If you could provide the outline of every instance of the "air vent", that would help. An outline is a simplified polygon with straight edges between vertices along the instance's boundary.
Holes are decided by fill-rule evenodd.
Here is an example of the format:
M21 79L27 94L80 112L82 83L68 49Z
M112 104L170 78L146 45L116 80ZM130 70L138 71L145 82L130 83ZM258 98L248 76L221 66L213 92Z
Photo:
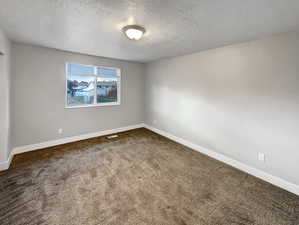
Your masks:
M119 136L115 134L116 135L112 135L105 137L108 139L112 139L120 137Z

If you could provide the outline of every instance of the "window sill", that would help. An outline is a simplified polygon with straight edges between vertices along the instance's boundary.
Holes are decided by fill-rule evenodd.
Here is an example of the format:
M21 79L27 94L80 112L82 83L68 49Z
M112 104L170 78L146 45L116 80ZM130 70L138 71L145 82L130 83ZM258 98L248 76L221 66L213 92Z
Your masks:
M95 107L110 106L113 106L120 105L120 102L112 102L114 103L110 103L94 104L87 105L71 106L65 106L66 110L67 109L82 108Z

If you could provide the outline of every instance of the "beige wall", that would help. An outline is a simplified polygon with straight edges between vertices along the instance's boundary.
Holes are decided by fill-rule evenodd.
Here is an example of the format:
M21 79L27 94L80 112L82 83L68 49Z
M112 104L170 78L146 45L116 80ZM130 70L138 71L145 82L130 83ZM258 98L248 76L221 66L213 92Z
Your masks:
M9 153L10 145L10 95L9 91L10 83L10 42L0 29L0 52L4 53L3 57L0 54L0 163L6 161Z
M299 116L299 32L294 32L263 40L249 42L201 52L176 58L166 59L151 63L146 66L146 123L167 132L240 161L244 163L299 185ZM266 154L266 163L257 160L258 151Z
M72 53L46 48L16 43L12 43L12 140L13 147L39 143L42 142L72 136L138 124L144 122L144 65L142 64L90 56ZM121 68L122 72L121 83L121 105L113 106L92 107L68 109L64 108L65 104L65 62L76 62L91 65L101 65ZM58 128L63 128L63 134L58 134Z

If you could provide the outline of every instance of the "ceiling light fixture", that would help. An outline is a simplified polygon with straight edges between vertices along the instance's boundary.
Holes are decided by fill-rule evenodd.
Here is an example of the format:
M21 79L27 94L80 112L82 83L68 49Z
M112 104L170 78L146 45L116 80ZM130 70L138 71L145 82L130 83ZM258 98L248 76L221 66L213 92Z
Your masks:
M145 32L145 28L142 27L138 25L128 25L122 28L123 31L127 37L128 38L131 40L140 40L144 34Z

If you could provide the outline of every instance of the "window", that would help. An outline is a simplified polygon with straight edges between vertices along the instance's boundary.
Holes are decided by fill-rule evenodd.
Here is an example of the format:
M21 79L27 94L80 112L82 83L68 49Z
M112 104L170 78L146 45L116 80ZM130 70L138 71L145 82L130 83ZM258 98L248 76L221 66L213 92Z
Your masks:
M120 104L120 69L116 68L106 67L93 66L71 63L67 63L66 66L66 108L78 107L99 106L112 105L116 105Z

